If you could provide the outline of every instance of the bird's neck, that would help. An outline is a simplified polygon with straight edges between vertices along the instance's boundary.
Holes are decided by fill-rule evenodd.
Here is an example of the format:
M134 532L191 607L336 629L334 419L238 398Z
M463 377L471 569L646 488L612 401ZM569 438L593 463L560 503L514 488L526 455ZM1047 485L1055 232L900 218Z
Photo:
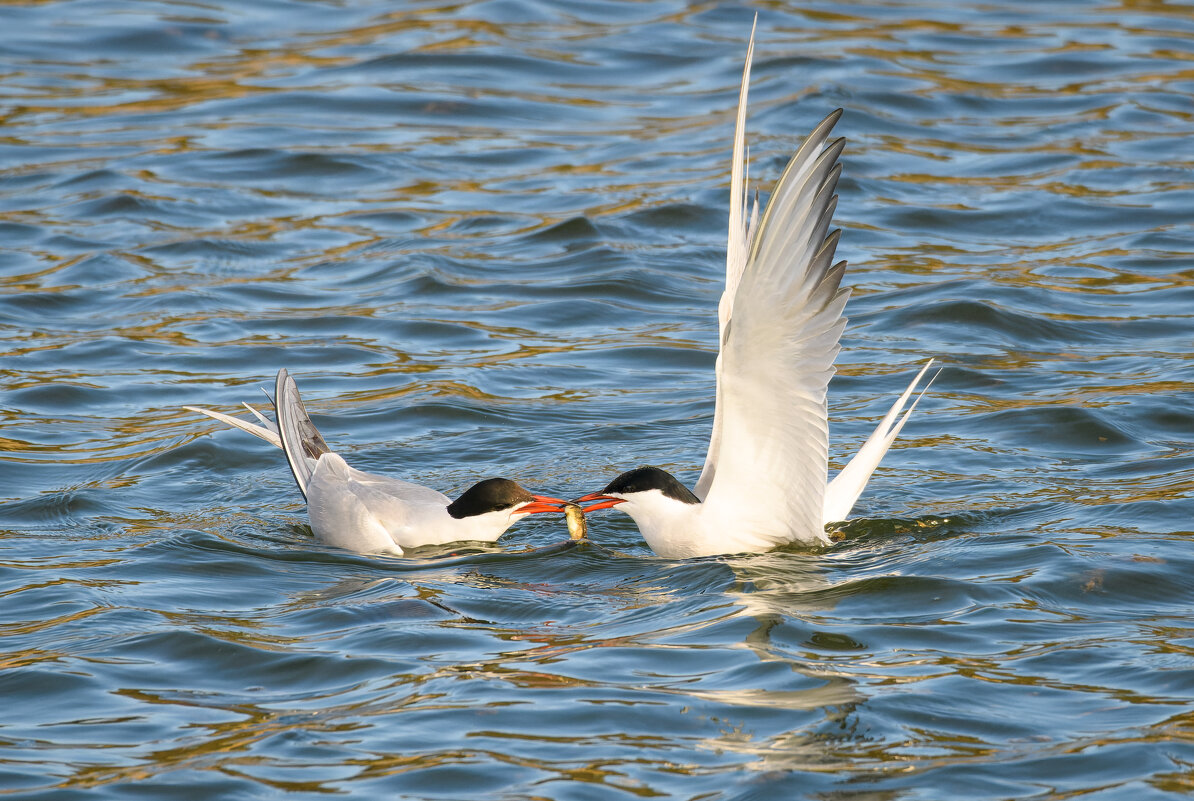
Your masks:
M694 538L700 539L702 504L685 503L666 496L656 490L635 498L633 502L625 504L623 508L634 520L647 543L655 553L665 557L682 558L698 554L693 550Z
M491 512L459 518L449 516L445 508L443 525L452 531L456 539L494 542L509 528L513 521L508 513L504 511Z

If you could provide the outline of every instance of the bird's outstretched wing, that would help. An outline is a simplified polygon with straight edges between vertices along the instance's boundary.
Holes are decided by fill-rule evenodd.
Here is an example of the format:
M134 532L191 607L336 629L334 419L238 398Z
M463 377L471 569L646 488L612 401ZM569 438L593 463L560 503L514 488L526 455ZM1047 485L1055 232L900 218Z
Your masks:
M740 87L732 153L730 205L727 244L726 281L718 306L719 336L719 355L715 363L716 386L714 421L705 463L695 488L695 495L703 501L706 497L713 479L721 438L722 390L723 360L721 354L725 347L735 292L747 262L749 246L757 220L758 202L756 197L754 212L747 222L746 209L748 203L746 189L745 119L749 90L749 84L757 16L752 29Z
M746 169L745 120L755 33L752 29L740 90L732 156L731 189L725 287L719 302L719 353L715 368L716 380L714 421L704 466L694 492L702 501L707 498L716 473L723 436L722 418L724 413L725 365L728 338L734 313L739 285L760 239L757 194L751 214L747 215L749 200L745 183ZM790 161L772 196L765 219L775 236L777 228L794 228L799 221L792 218L793 213L811 215L812 211L802 206L787 209L787 217L777 218L771 212L782 190L799 191L809 179L809 170L821 154L828 136L843 111L839 108L825 118L809 136ZM802 254L794 249L789 253L767 253L787 260L779 269L788 268L790 279L805 266L795 263ZM832 168L836 155L826 161L831 167L833 185L841 168ZM837 202L831 187L829 193L831 206ZM825 218L826 228L833 211L831 207ZM834 143L840 153L844 139ZM829 251L830 262L834 250Z
M829 232L844 140L826 141L842 110L835 111L816 127L788 164L775 187L755 231L743 224L741 187L732 186L730 251L727 261L727 286L719 310L721 334L714 427L704 471L695 492L711 508L734 509L734 515L763 540L824 539L822 517L828 465L827 389L845 320L842 313L849 292L840 287L845 262L832 263L840 232ZM744 157L744 136L735 135L735 173ZM736 246L746 252L739 275L734 275ZM744 103L749 61L740 98ZM738 126L745 118L740 108Z

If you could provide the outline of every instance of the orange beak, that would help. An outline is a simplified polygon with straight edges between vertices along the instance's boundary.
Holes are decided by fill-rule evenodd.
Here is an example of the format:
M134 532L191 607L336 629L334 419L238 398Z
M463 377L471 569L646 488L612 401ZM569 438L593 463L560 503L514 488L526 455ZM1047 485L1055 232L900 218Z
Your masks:
M593 511L610 508L624 502L627 499L604 495L599 492L594 492L574 500L572 503L579 504L591 501L600 501L588 507L583 507L582 510L586 514Z
M563 513L563 507L567 502L561 499L548 496L532 495L533 501L522 507L517 510L518 514L531 514L553 512Z

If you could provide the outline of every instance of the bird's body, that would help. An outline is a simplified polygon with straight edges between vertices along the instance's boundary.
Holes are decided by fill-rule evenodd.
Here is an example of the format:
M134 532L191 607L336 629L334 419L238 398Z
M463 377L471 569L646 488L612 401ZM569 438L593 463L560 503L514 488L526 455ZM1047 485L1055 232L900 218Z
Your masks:
M276 424L249 406L259 422L255 423L197 407L185 407L209 416L266 440L284 451L298 487L306 499L312 531L318 539L330 545L364 553L375 552L402 555L403 549L461 541L495 542L513 523L531 513L563 511L561 499L533 495L509 479L493 478L480 481L455 500L433 489L395 478L371 474L351 467L340 455L330 450L306 413L295 383L283 368L278 374L274 404Z
M319 457L312 472L307 492L309 517L313 531L320 540L334 546L365 552L393 551L394 544L401 549L463 541L495 542L517 518L511 516L508 510L494 510L457 518L450 515L451 499L436 490L401 480L369 473L350 467L339 454L328 452ZM525 493L527 502L532 500L530 493Z
M713 428L702 474L691 492L663 469L642 468L620 475L603 490L586 496L581 501L601 501L585 511L616 506L633 517L649 546L660 555L675 557L764 551L789 542L827 543L824 524L846 518L871 474L912 411L899 415L925 372L924 368L859 452L832 482L828 482L828 420L826 395L845 322L843 312L849 291L840 285L846 263L833 260L840 231L829 232L844 140L827 139L842 110L834 111L810 134L781 174L760 220L757 200L748 216L745 183L745 112L753 45L753 31L741 85L733 152L726 285L718 306L719 336Z
M586 512L615 505L632 516L649 547L657 554L673 558L683 558L729 553L762 552L788 542L810 540L796 536L798 532L789 521L768 512L765 507L752 505L750 494L745 494L743 504L726 504L701 500L661 468L646 466L621 474L603 490L584 497L581 501L602 501L586 508Z

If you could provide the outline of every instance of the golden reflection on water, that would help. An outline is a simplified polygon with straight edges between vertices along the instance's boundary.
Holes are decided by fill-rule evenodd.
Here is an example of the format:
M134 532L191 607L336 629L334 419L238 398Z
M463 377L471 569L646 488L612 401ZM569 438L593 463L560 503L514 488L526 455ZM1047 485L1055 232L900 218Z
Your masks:
M603 365L605 385L547 386L554 378L528 378L527 400L486 374L572 364L637 347L669 354L632 363L641 374L709 345L721 235L669 211L681 203L704 209L728 182L725 166L738 63L663 65L663 78L618 63L624 51L657 47L635 35L647 23L485 20L486 9L441 4L266 43L231 25L209 39L226 43L170 68L183 74L130 76L119 63L27 61L9 68L4 146L46 149L4 167L1 178L31 180L30 198L0 207L0 222L34 227L23 261L2 276L9 334L1 382L25 401L0 410L0 465L13 468L5 495L28 503L5 526L1 677L46 670L49 699L57 678L93 682L95 710L43 715L20 756L57 789L172 780L180 769L282 793L339 793L444 767L533 776L510 793L548 797L568 784L610 788L635 796L675 795L676 777L697 778L712 797L724 784L722 766L757 782L786 771L846 777L859 791L896 796L888 777L912 776L932 789L934 771L999 768L1035 757L1064 759L1125 743L1175 748L1194 740L1190 713L1143 715L1129 724L1091 722L1133 707L1180 707L1182 686L1148 683L1158 655L1182 670L1193 649L1175 608L1150 610L1124 587L1123 566L1172 581L1184 536L1102 523L1112 505L1171 503L1194 492L1178 452L1188 426L1179 408L1165 425L1135 409L1170 398L1177 408L1191 388L1183 329L1189 252L1148 237L1189 228L1155 199L1189 191L1186 9L1141 1L1085 9L1076 23L986 15L953 21L954 9L803 10L792 17L786 3L763 3L751 171L766 190L808 107L846 105L850 141L842 217L860 243L852 274L871 319L842 368L860 389L846 394L833 421L857 440L870 430L878 385L932 354L961 367L936 387L881 480L887 503L902 491L942 514L861 521L827 557L805 553L729 561L719 582L690 586L614 524L624 550L559 579L530 555L515 570L468 562L511 554L501 546L421 571L308 550L292 487L266 486L256 467L224 464L234 446L204 436L216 428L178 409L206 391L265 382L291 353L312 376L343 375L342 389L322 385L310 408L351 420L351 411L399 409L417 399L470 400L479 409L572 406L582 422L624 422L600 402L658 397L677 388L635 385L635 369ZM144 611L155 635L193 637L188 660L145 645L133 658L106 647L109 613ZM282 685L262 664L271 659L329 659L284 689L198 672L226 649ZM415 157L354 194L311 177L344 157ZM613 720L606 732L575 734L534 714L540 692ZM442 56L515 51L531 60L498 81L467 79ZM522 295L575 303L577 285L601 306L579 335L570 325L539 318ZM1051 232L999 228L1000 218L1047 214L1053 204L1074 203L1091 217ZM403 115L370 118L365 103L329 124L318 100L375 91L378 104L410 102ZM436 712L460 740L402 752L412 714ZM252 177L222 158L255 147L315 160ZM436 280L435 296L394 297L394 286L359 269L369 263ZM1000 719L1000 712L1067 707L1072 721L1042 723L1037 742ZM470 333L456 345L417 335L412 342L379 327L411 320ZM1096 665L1108 649L1135 661L1117 677L1047 661L1064 655ZM1180 762L1145 777L1149 786L1177 794L1194 786ZM1059 456L1031 441L1033 414L1054 413ZM618 294L618 279L652 269L660 296ZM1127 52L1133 67L1106 73L1050 74ZM743 681L679 660L696 652L744 670ZM419 641L393 637L424 627L460 651L420 650ZM664 10L672 25L701 28L706 7ZM191 256L151 246L252 243L246 254L197 247ZM1171 322L1173 343L1116 324ZM640 423L644 442L673 421L667 406ZM70 348L132 344L126 362ZM394 662L372 675L339 677L367 657ZM106 280L91 258L104 254L129 272ZM1167 173L1152 175L1140 148L1166 153ZM318 361L329 345L360 353L347 364ZM1172 128L1134 123L1123 109L1162 115ZM1112 625L1118 606L1142 603L1138 621ZM651 668L610 678L629 654ZM105 672L162 659L155 674ZM917 316L953 302L955 311L923 326ZM339 329L277 325L342 317ZM293 743L326 746L316 759L296 758ZM898 290L917 290L924 304L888 328L912 302ZM775 708L791 715L787 727L758 721ZM581 234L550 230L575 218L591 223ZM310 119L284 105L309 93ZM545 81L527 77L546 62L562 65ZM1028 542L1039 547L1031 565L1013 564ZM968 481L959 499L934 481ZM1120 18L1146 10L1156 30ZM1118 223L1113 211L1156 210ZM692 406L705 397L695 388L676 403ZM1143 252L1166 267L1133 266ZM499 716L518 706L530 724Z

